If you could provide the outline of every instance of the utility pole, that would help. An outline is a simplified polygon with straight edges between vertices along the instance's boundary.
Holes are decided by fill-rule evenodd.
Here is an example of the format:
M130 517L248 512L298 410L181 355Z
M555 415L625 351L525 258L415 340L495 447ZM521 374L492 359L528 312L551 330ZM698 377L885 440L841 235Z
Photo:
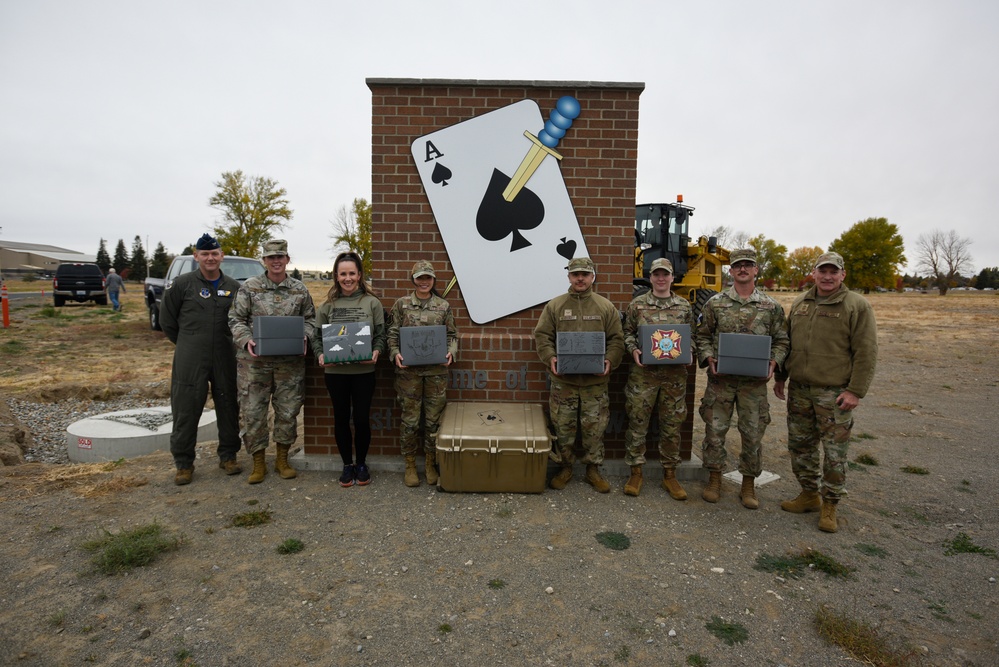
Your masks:
M9 303L6 283L3 278L2 269L2 262L0 262L0 312L2 312L2 322L5 329L9 327L10 322L9 311ZM2 226L0 226L0 234L2 234ZM0 249L0 253L2 253L2 249Z

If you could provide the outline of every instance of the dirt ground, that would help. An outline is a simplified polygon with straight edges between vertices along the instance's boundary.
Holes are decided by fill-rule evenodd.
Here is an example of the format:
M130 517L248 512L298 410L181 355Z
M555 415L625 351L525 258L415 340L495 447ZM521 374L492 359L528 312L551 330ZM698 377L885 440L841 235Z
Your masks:
M858 411L851 457L869 454L878 464L850 466L849 497L840 504L840 532L819 533L816 514L793 515L780 511L779 501L797 494L786 449L785 406L774 399L764 467L782 478L760 489L761 509L742 509L732 484L716 506L701 501L699 483L688 483L689 501L673 502L651 478L639 498L622 496L622 478L614 478L612 494L598 495L576 478L565 491L539 494L444 494L428 487L405 488L398 473L376 473L371 486L340 489L330 473L305 472L288 482L271 473L260 486L221 473L210 447L202 448L194 485L174 487L169 454L160 453L114 465L62 466L31 464L0 469L0 665L785 665L843 665L856 660L818 635L813 618L822 607L877 628L883 644L914 649L913 665L999 666L999 530L995 435L999 430L999 364L992 339L999 328L999 296L957 293L949 295L870 295L879 321L880 361L874 385ZM82 363L54 369L38 360L24 334L1 334L0 350L22 350L0 356L0 390L46 400L45 387L145 386L162 358L113 382L87 382ZM111 577L95 573L82 543L91 538L156 522L181 545L146 567ZM755 568L760 557L781 556L811 548L853 569L846 579L809 570L798 579ZM126 345L139 346L145 335L126 301L126 317L92 326L120 327ZM729 646L708 629L715 617L746 630L746 639ZM272 522L251 529L232 525L237 514L267 509ZM610 551L594 537L608 530L628 536L631 548ZM303 541L304 551L283 556L276 548L289 537ZM948 554L955 541L987 552ZM64 327L67 336L88 322L77 318ZM22 333L38 313L21 312Z

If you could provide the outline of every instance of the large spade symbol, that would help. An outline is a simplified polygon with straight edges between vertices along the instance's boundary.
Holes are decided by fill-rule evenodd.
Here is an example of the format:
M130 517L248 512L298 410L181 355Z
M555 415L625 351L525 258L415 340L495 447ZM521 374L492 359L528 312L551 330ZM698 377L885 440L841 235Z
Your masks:
M489 241L499 241L512 233L511 252L533 245L519 231L534 229L544 220L545 210L543 202L534 192L524 187L513 201L507 202L502 195L511 178L495 168L489 185L479 207L476 218L476 226L480 236Z

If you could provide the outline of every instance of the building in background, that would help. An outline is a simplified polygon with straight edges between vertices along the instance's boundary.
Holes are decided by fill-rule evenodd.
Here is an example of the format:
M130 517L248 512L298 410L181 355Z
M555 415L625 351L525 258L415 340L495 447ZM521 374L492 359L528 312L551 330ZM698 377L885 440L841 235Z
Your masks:
M0 269L7 278L30 275L35 275L40 277L53 275L57 266L62 263L71 262L96 262L96 254L83 253L69 249L43 244L14 242L0 239Z

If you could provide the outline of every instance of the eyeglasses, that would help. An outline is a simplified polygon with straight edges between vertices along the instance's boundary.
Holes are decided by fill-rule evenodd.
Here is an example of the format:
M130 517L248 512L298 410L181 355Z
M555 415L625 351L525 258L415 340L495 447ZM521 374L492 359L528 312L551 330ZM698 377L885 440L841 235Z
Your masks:
M731 268L733 270L751 270L755 264L748 262L740 262L732 265Z

